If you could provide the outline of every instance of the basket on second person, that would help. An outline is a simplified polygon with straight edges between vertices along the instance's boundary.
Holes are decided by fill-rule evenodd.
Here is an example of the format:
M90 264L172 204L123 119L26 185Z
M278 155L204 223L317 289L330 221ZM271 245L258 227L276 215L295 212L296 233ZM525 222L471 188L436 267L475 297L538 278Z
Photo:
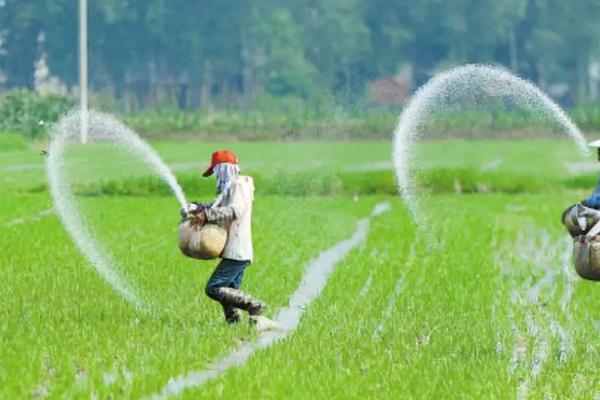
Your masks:
M575 269L578 275L585 279L596 281L600 281L600 211L586 207L581 204L577 204L568 208L562 215L562 221L565 226L573 238L573 256Z
M201 226L192 218L188 218L179 225L178 234L179 247L183 254L189 257L199 259L213 259L219 257L223 250L227 241L227 230L220 226L213 224L206 224Z

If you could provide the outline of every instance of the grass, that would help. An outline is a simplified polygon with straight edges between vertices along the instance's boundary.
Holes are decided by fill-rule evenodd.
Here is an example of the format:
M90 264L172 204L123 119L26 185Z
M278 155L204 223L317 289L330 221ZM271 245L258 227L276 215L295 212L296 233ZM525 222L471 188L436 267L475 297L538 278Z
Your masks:
M93 392L103 397L111 393L137 397L181 368L197 368L233 346L240 340L248 340L253 336L246 325L229 330L223 323L219 307L204 296L203 287L215 263L194 261L179 254L174 231L178 220L178 206L171 199L161 198L91 199L83 201L90 223L125 275L137 283L146 300L159 311L154 315L140 315L113 292L86 263L53 215L42 221L0 228L10 253L0 261L0 294L4 300L0 318L1 346L0 357L3 361L0 377L1 397L30 396L45 386L52 395L73 397ZM349 200L333 199L305 199L293 201L272 197L257 202L255 214L255 242L257 257L245 281L246 290L259 294L273 310L284 304L288 293L297 286L303 266L315 253L348 235L353 229L353 220L369 208L369 200L357 206ZM15 195L8 204L33 202L45 208L48 201L44 195L27 196ZM112 373L118 378L114 385L105 385L104 381ZM293 253L279 251L282 243L294 249ZM132 374L130 383L127 378L124 370ZM263 287L264 282L271 282L270 288ZM17 372L20 380L13 380Z
M285 107L277 101L265 109L236 109L215 111L164 109L138 111L123 116L134 128L148 137L162 137L186 135L200 137L204 140L214 140L220 137L232 137L247 140L367 139L376 137L382 139L386 138L397 122L402 107L394 106L387 107L362 105L350 110L333 104L312 107L302 104ZM440 138L450 137L480 139L495 135L506 138L530 137L535 138L547 138L553 129L548 120L535 113L522 109L517 109L487 101L484 109L475 107L468 101L457 99L445 110L438 111L428 119L427 128L433 136ZM583 104L566 111L576 123L586 130L598 131L600 127L600 104Z
M333 99L314 99L307 103L288 98L265 97L254 99L254 106L250 108L223 108L209 111L196 109L180 110L176 107L163 107L130 112L121 116L129 124L148 138L159 138L185 136L209 141L221 138L251 140L331 140L350 139L354 140L387 139L396 124L401 111L400 106L380 106L371 104L365 99L353 106L339 104ZM430 116L425 127L434 138L461 138L484 139L491 136L506 138L547 138L553 136L551 123L541 115L492 99L486 99L484 107L474 105L472 99L459 96ZM53 95L41 95L24 90L11 90L0 95L0 131L15 131L29 138L42 138L47 127L73 106L75 99ZM567 111L577 124L587 130L598 131L600 127L600 102L579 105ZM117 112L118 105L99 99L101 107Z
M599 317L594 283L576 280L574 296L563 313L560 301L572 271L562 269L560 256L564 249L564 233L556 221L565 196L467 196L439 197L432 212L437 224L435 232L444 244L443 249L433 250L415 233L400 202L394 200L392 214L376 218L366 246L356 251L339 265L321 297L310 306L297 332L287 341L257 354L242 368L231 369L216 380L186 394L185 398L243 397L328 398L516 398L523 380L530 380L526 395L537 399L555 392L574 399L597 391L594 377L597 372L594 359L600 342L587 334L594 331L593 321ZM513 254L518 245L517 238L527 236L535 242L549 235L551 247L539 249L548 253L541 266L528 253L529 262ZM538 300L530 304L525 303L527 291L542 279L549 270L557 274L548 287L544 287ZM562 362L562 344L550 326L559 323L571 338L573 348ZM516 341L527 342L526 354L511 372L510 367ZM539 337L527 332L530 319L539 325ZM548 341L547 360L539 349L541 339ZM363 297L359 294L370 278L372 283ZM509 268L505 271L497 258L509 261ZM531 372L541 360L542 365L538 376ZM515 204L523 207L516 215L511 206ZM514 290L522 297L511 302ZM399 279L401 290L394 295Z
M205 386L185 392L183 398L513 398L521 391L532 398L556 395L582 399L598 392L596 360L600 345L595 333L600 311L595 294L598 285L573 278L573 267L563 265L565 234L558 221L560 212L592 189L596 162L583 161L568 141L427 141L417 146L418 180L431 195L426 197L426 211L436 224L426 227L442 246L432 247L413 224L395 191L388 142L306 143L182 143L158 141L152 144L177 173L189 199L207 199L213 191L212 181L202 181L198 176L213 149L227 147L238 153L244 169L256 177L257 190L253 230L256 259L245 277L244 288L268 302L270 315L287 303L288 295L299 285L304 267L318 252L353 234L356 219L367 216L375 203L385 199L392 204L392 212L372 218L368 240L337 265L322 294L307 307L298 328L287 340L255 353L244 366L233 368ZM156 312L146 316L135 311L98 277L78 251L55 215L37 215L52 206L44 184L43 158L36 149L5 152L0 160L0 232L5 250L0 260L0 385L0 397L101 398L139 398L161 389L171 376L203 368L246 341L257 339L247 325L226 327L218 306L203 295L203 287L215 263L190 260L178 253L175 235L179 205L160 182L148 177L147 169L108 146L75 147L69 152L70 169L81 197L82 209L94 232L116 261L120 271L134 283Z
M23 136L16 132L0 131L0 153L18 150L25 150L28 146L27 142Z
M193 142L155 141L153 145L183 183L184 189L206 191L212 184L198 178L206 166L213 150L223 148L231 149L238 155L243 170L261 181L259 188L266 194L396 194L391 162L391 143L375 141L355 142L313 142L299 143L257 142L209 143ZM595 183L597 171L600 167L591 157L587 160L581 156L571 142L564 140L522 140L518 141L488 140L480 141L447 140L422 142L415 147L417 178L422 186L436 192L454 192L457 180L464 192L518 192L588 188ZM85 147L74 147L68 154L72 177L81 191L90 194L168 194L168 190L157 180L149 179L149 170L139 161L109 145L96 145ZM0 192L19 190L44 192L46 188L44 157L36 147L29 150L4 153L0 161Z

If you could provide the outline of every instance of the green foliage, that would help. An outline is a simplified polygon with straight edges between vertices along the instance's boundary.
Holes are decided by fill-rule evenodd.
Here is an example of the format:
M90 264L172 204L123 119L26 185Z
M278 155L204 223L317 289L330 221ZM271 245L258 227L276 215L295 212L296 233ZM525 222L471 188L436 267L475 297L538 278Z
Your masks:
M395 76L400 70L411 71L413 87L421 85L436 72L451 65L473 62L505 65L518 74L551 88L553 84L567 84L569 90L561 95L561 101L572 104L592 97L597 82L590 78L589 68L600 54L596 39L600 34L600 3L595 0L578 0L575 4L557 0L447 0L371 0L293 0L285 2L273 0L241 0L192 2L181 0L107 0L89 3L91 70L91 87L115 95L125 110L166 104L183 108L224 108L248 105L259 95L291 96L309 100L319 96L335 96L343 106L354 105L363 100L368 81ZM76 57L77 3L54 0L4 0L0 5L0 24L3 28L1 60L9 88L18 87L33 88L33 65L42 55L46 55L51 74L69 86L77 82Z
M175 229L179 221L178 205L172 198L145 197L141 198L85 198L80 205L91 230L102 243L102 248L116 264L115 268L132 283L154 312L148 314L140 313L118 295L94 270L76 247L54 213L37 219L35 212L52 206L46 194L3 195L0 213L0 233L6 250L0 260L0 295L4 298L0 313L0 358L8 369L0 375L0 398L29 398L40 390L51 396L75 398L96 394L104 398L114 397L142 398L160 389L170 376L201 367L227 352L241 341L255 340L256 336L247 322L233 327L225 325L220 305L204 296L203 286L218 262L193 260L182 255L177 247ZM294 199L279 197L263 198L253 206L253 240L256 256L244 279L244 289L269 304L269 317L288 303L288 295L299 285L305 266L318 252L351 235L356 219L366 214L371 201L357 205L346 199ZM264 287L266 276L276 277L277 284ZM24 215L24 223L9 223Z
M73 102L68 98L52 95L39 95L33 92L22 90L8 91L0 96L0 130L20 132L29 138L34 138L44 135L48 125L54 122L69 109L73 106Z
M237 110L208 112L198 111L182 111L175 109L163 109L134 113L125 116L125 120L137 131L151 137L164 137L173 134L195 134L199 137L211 140L219 138L260 139L264 140L273 139L334 139L387 137L392 132L398 115L384 108L358 113L352 113L344 110L298 105L290 107L287 111L269 110Z
M461 168L436 168L423 171L416 178L417 186L420 190L432 194L457 193L467 194L478 193L500 193L511 194L553 192L560 190L579 189L589 191L594 187L596 176L588 175L565 178L549 178L535 175L517 174L511 171L483 172L477 169ZM395 177L392 171L334 172L329 173L317 172L279 173L270 177L257 173L253 173L257 195L281 195L297 197L314 196L394 195L398 193ZM88 196L147 196L151 195L170 196L171 192L161 179L150 177L98 181L94 183L77 185L76 190L79 195ZM208 194L214 192L214 183L210 180L201 179L196 175L179 175L177 179L187 192ZM38 192L41 188L33 187L29 191Z
M476 169L469 169L463 168L459 169L441 168L425 170L417 179L420 185L425 189L434 193L450 193L454 192L463 193L522 193L546 191L556 189L560 186L557 181L550 181L537 176L525 175L518 176L510 172L483 172Z
M259 349L243 364L184 394L187 398L308 398L513 398L516 392L536 398L565 394L583 398L597 389L597 356L593 334L600 314L596 300L597 284L578 280L566 264L566 235L558 220L561 210L579 198L580 189L590 191L595 179L591 173L568 176L564 163L581 161L566 140L475 141L443 141L421 142L415 151L417 187L428 192L423 207L431 224L415 226L397 193L389 160L390 142L226 143L239 156L244 171L255 177L257 191L253 216L253 236L256 257L244 278L243 289L267 302L269 317L289 303L290 295L300 284L307 264L327 248L351 237L358 219L367 217L374 204L383 199L392 204L389 213L370 217L367 240L337 264L321 294L306 308L295 332L269 349ZM135 310L98 276L73 243L52 208L47 189L38 185L45 181L42 156L27 150L0 156L1 183L0 232L5 250L0 260L0 359L5 367L0 373L0 398L44 397L85 398L144 398L160 390L170 378L204 369L244 343L258 339L247 323L229 327L223 321L221 307L205 297L201 290L217 262L193 260L183 257L177 248L178 204L163 181L147 177L149 168L119 154L108 144L91 144L67 150L68 174L74 178L84 219L106 252L155 312L146 315ZM199 173L211 151L226 144L158 141L151 144L174 169L189 199L214 193L214 179L201 179ZM496 170L482 169L483 164L502 156ZM9 176L23 186L6 188Z
M4 131L0 131L0 152L5 151L22 150L27 148L27 143L24 137L20 133Z
M300 196L304 194L325 195L338 195L396 194L397 190L391 162L391 142L387 141L363 141L265 142L257 141L235 142L194 142L156 141L151 144L175 171L186 193L192 196L210 196L214 191L214 180L200 178L200 173L207 164L212 150L226 148L235 152L240 159L242 170L255 178L258 193ZM433 193L487 193L492 192L509 193L549 192L566 189L583 189L589 192L595 184L595 161L582 159L572 142L565 140L488 140L459 140L427 141L417 144L414 150L415 173L418 186ZM149 177L151 171L139 160L107 143L70 147L67 156L70 174L77 189L90 195L110 194L143 195L150 194L169 195L169 189L162 181ZM16 151L0 159L0 168L3 172L0 182L0 190L45 190L44 156L32 151Z
M266 393L278 398L376 398L381 399L470 397L511 398L519 389L535 398L567 392L582 398L596 390L597 354L589 349L600 313L596 298L597 283L579 281L565 257L566 235L557 220L569 194L459 196L445 195L432 198L426 211L434 224L416 227L399 198L390 196L391 212L371 218L367 240L336 265L320 295L305 308L296 331L269 349L258 349L246 362L183 394L187 398L264 398ZM0 375L0 397L7 398L31 397L34 393L46 393L51 397L86 398L90 396L144 398L160 390L169 378L204 369L257 336L246 323L227 327L218 305L205 297L201 290L216 262L189 260L179 253L176 243L177 205L172 198L85 198L81 204L87 220L123 273L159 312L147 315L137 312L102 281L74 245L54 214L8 226L6 222L52 206L46 194L4 195L0 229L7 250L0 260L0 293L3 297L0 358L11 369ZM253 229L256 259L245 275L243 289L267 302L269 317L289 303L289 294L299 286L306 265L325 249L351 236L357 219L366 217L377 199L259 197L255 204ZM429 232L436 247L422 235Z
M586 103L578 106L573 109L570 114L578 125L585 129L600 131L600 103L596 102L597 103Z
M441 196L426 210L433 224L415 228L400 201L392 201L392 212L371 219L371 229L366 244L354 251L337 266L321 296L308 308L297 331L287 340L272 349L254 354L245 365L187 393L188 397L260 398L267 391L283 397L326 398L431 399L460 397L477 398L513 398L517 393L536 398L570 392L571 396L585 398L587 393L595 392L596 357L588 351L593 322L599 314L596 304L597 283L584 282L576 278L565 254L565 232L557 222L564 198L559 194L552 196ZM293 372L287 374L272 373L283 369ZM246 387L230 383L246 381ZM292 385L297 380L311 385ZM421 240L429 232L431 240ZM554 334L564 329L567 335Z
M244 140L292 139L297 140L320 139L385 139L390 137L398 121L398 116L401 110L394 107L381 107L358 110L348 110L340 108L297 104L286 107L273 105L273 110L265 109L266 105L271 104L270 99L262 102L260 107L252 110L206 111L181 111L175 108L158 109L132 113L124 116L125 120L137 131L149 137L167 137L171 135L186 134L209 140L238 138ZM454 109L438 111L432 114L422 129L427 139L439 139L462 138L466 139L505 138L537 138L558 137L562 135L550 122L535 114L518 110L484 110ZM600 130L600 105L590 105L574 109L571 114L575 121L585 129Z
M587 174L561 179L561 186L570 189L584 189L588 191L595 186L598 180L598 177L595 173L594 175L590 174Z

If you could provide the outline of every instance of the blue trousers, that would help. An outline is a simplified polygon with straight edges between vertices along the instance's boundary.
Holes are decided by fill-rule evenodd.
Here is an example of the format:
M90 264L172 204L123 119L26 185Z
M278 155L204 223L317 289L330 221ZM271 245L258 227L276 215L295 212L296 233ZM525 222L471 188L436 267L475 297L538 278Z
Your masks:
M207 283L205 290L207 296L214 300L218 300L216 292L219 287L230 287L236 289L240 289L245 268L251 264L251 260L244 260L242 261L223 258L217 266Z

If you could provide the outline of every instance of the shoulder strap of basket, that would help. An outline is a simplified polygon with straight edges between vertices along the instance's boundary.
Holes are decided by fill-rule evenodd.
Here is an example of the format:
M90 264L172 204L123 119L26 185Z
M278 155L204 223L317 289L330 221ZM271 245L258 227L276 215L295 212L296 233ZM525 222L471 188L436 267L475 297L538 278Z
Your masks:
M593 226L587 234L585 235L587 240L590 241L596 236L599 234L600 234L600 221L593 225Z

